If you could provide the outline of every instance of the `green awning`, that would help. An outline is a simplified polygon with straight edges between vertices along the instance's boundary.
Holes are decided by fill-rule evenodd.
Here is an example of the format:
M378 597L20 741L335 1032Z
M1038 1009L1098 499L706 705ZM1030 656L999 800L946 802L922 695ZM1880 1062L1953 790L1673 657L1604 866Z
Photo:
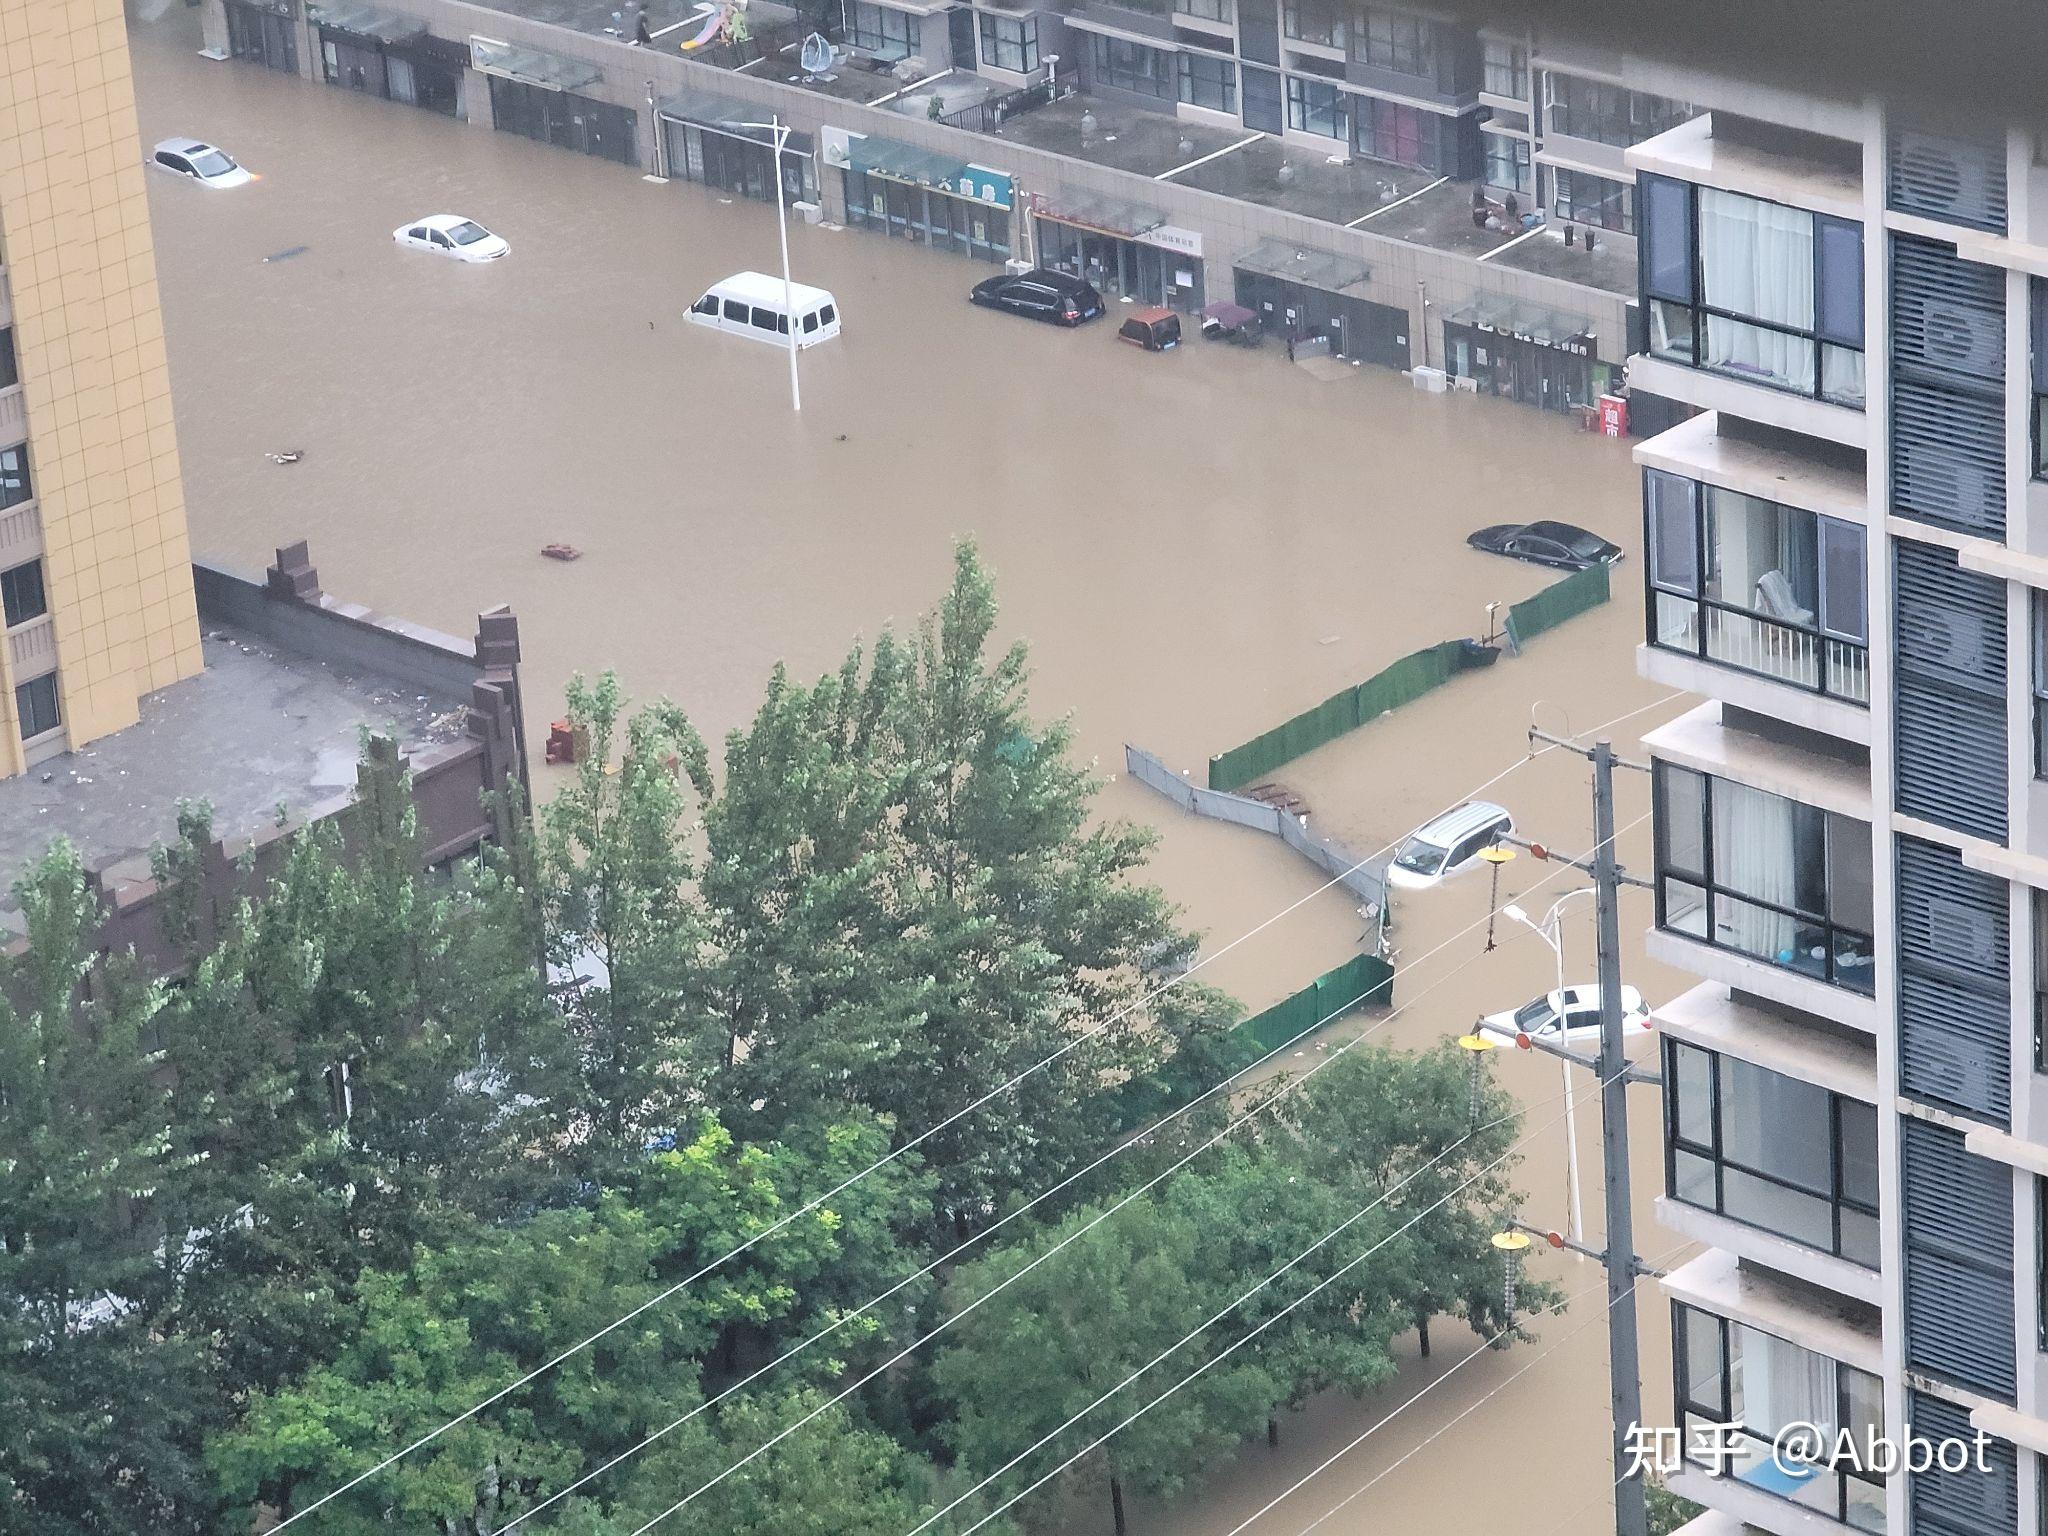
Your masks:
M1146 205L1118 198L1082 195L1062 198L1046 197L1037 210L1040 216L1071 225L1124 238L1135 238L1157 229L1168 222L1163 213Z
M371 6L335 0L335 3L311 4L307 6L308 17L321 26L373 38L382 43L400 43L419 36L428 29L423 21Z
M952 186L965 170L965 163L947 155L867 135L849 144L849 164L852 169L873 175L924 186Z
M1370 280L1371 270L1367 264L1357 259L1281 240L1267 240L1234 260L1233 265L1248 272L1294 282L1332 293L1363 286Z
M478 70L548 90L571 92L581 90L602 80L602 71L595 66L540 50L508 44L479 36L471 36L471 62Z

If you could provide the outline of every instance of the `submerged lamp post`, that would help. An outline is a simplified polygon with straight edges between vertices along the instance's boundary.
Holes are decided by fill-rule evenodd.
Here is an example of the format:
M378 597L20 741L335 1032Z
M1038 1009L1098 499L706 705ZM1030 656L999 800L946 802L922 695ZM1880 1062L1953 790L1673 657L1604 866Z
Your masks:
M1568 1145L1566 1176L1571 1238L1574 1243L1582 1243L1584 1238L1581 1184L1579 1172L1572 1062L1561 1061L1564 1090L1565 1123ZM1587 887L1567 893L1551 906L1540 921L1534 920L1518 905L1510 904L1501 909L1503 915L1535 932L1552 949L1556 964L1556 977L1560 1014L1562 1019L1564 980L1564 960L1560 934L1561 912L1566 903L1576 897L1592 893L1593 887Z
M783 164L784 147L791 130L776 113L768 123L742 123L737 126L770 132L772 138L784 298L783 315L788 337L788 357L793 411L800 412L801 408L797 361L797 324L794 312L787 226L787 206L784 195Z

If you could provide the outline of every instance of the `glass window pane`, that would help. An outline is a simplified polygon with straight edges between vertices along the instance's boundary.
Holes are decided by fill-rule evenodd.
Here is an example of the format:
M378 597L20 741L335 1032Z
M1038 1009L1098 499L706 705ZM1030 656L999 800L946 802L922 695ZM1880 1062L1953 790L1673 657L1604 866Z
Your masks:
M1723 1211L1727 1216L1823 1252L1831 1252L1834 1246L1832 1205L1823 1196L1792 1190L1729 1166L1723 1168L1724 1199Z
M1855 1100L1839 1100L1841 1189L1844 1197L1875 1207L1878 1200L1878 1119L1875 1107Z
M1692 190L1687 184L1663 177L1644 176L1643 236L1646 246L1643 269L1646 294L1687 304L1694 302L1692 231Z
M1827 815L1827 910L1832 920L1865 935L1873 931L1872 860L1870 826L1850 818L1831 814Z
M1679 1138L1703 1148L1713 1148L1712 1100L1713 1096L1712 1057L1706 1052L1687 1043L1673 1041L1674 1124Z
M1723 1371L1720 1319L1692 1307L1682 1305L1677 1308L1679 1325L1683 1335L1680 1357L1684 1374L1679 1394L1682 1401L1695 1404L1716 1414L1721 1411Z
M1863 351L1828 343L1821 347L1821 393L1823 398L1833 403L1860 410L1866 405L1865 360Z
M1720 1209L1715 1166L1709 1159L1693 1153L1677 1150L1673 1156L1672 1178L1673 1186L1670 1193L1675 1198L1711 1212Z
M1704 186L1698 193L1702 301L1711 308L1739 316L1810 331L1814 324L1813 216L1804 211Z
M1839 1251L1842 1258L1874 1270L1880 1266L1880 1231L1877 1217L1844 1206L1839 1213L1841 1238Z
M1732 1057L1721 1058L1722 1156L1727 1162L1765 1173L1823 1197L1831 1192L1831 1153L1827 1090Z
M1651 578L1656 585L1688 594L1697 593L1699 576L1698 529L1695 511L1696 483L1661 470L1646 471L1645 492L1648 508Z
M1858 525L1831 518L1818 518L1818 536L1821 572L1821 625L1828 634L1866 644L1868 632L1865 531Z
M1826 338L1859 349L1863 343L1863 250L1861 225L1844 220L1822 217L1815 219L1820 287L1817 303L1817 330Z
M1731 1403L1731 1416L1766 1439L1794 1423L1810 1424L1832 1435L1837 1423L1836 1365L1833 1360L1742 1324L1730 1322L1730 1387L1739 1400Z
M1657 764L1655 782L1658 813L1655 821L1659 845L1657 861L1658 869L1703 877L1705 870L1704 837L1705 794L1703 777L1693 771L1661 763Z
M1775 387L1809 394L1815 389L1815 343L1807 337L1709 313L1706 318L1702 366Z

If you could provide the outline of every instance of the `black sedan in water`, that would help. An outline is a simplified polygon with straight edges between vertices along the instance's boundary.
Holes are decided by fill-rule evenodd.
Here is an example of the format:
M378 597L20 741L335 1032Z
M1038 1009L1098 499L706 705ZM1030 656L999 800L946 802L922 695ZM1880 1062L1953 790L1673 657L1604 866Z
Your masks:
M1074 276L1051 269L1034 268L1019 274L996 275L976 285L970 295L973 303L1072 328L1103 315L1102 297L1090 284Z
M1624 556L1621 548L1584 529L1565 523L1545 520L1522 524L1493 525L1470 534L1466 542L1473 548L1542 565L1577 571L1599 564L1614 564Z

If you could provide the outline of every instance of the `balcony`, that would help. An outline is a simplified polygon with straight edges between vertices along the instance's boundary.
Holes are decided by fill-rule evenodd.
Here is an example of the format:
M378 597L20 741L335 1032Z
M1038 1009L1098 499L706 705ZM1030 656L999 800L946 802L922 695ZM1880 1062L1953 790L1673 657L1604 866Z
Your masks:
M57 657L53 616L46 613L8 631L7 641L13 678L16 684L55 670Z
M1686 1439L1686 1465L1670 1482L1673 1490L1780 1536L1798 1536L1838 1526L1881 1534L1886 1528L1883 1479L1850 1466L1771 1455L1775 1439L1805 1426L1850 1430L1858 1445L1885 1434L1878 1313L1870 1308L1740 1264L1731 1254L1711 1252L1687 1264L1663 1282L1673 1298L1674 1397ZM1732 1453L1724 1462L1703 1453L1719 1437Z
M0 443L12 444L25 440L27 433L24 390L17 385L0 391Z
M1725 725L1710 704L1646 737L1655 766L1657 936L1659 957L1748 992L1869 1032L1875 1029L1871 834L1867 768Z

